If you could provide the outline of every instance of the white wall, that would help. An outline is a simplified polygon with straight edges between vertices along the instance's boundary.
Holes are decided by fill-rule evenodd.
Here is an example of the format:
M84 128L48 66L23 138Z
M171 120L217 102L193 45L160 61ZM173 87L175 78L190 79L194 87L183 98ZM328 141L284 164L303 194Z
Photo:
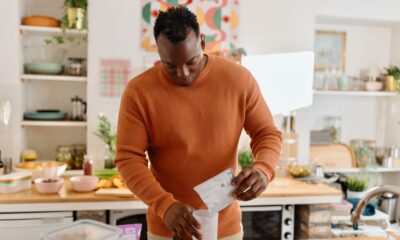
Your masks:
M361 71L365 71L371 67L382 69L390 64L391 48L391 27L373 27L352 25L336 24L316 24L316 30L333 31L337 31L346 32L346 56L345 54L346 63L345 72L350 75L359 77Z
M88 75L89 79L88 86L88 97L89 101L88 110L88 153L97 160L96 167L101 167L101 161L104 151L104 145L101 140L93 134L96 129L98 123L97 116L101 112L111 119L115 127L119 108L120 98L104 98L100 96L100 60L106 58L128 59L132 61L132 67L131 71L133 75L137 74L140 70L138 68L142 63L142 58L140 52L140 18L141 14L140 1L124 0L119 0L118 5L113 1L101 1L91 0L96 4L89 4L89 46L89 70Z
M20 10L18 1L1 1L0 14L1 18L0 25L0 99L4 98L8 98L11 100L12 112L10 124L6 127L0 125L0 148L3 157L12 157L14 162L18 160L22 143L21 133L21 128L19 124L22 115L21 112L21 86L19 78L20 71L20 67L19 63L20 57L19 45L20 41L18 29L20 23L19 14Z

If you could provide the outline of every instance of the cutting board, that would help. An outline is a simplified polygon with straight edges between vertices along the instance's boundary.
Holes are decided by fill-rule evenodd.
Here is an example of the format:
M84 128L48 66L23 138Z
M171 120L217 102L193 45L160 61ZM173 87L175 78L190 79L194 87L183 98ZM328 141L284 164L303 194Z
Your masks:
M132 192L129 189L125 188L101 188L95 192L95 195L98 196L111 196L128 197L132 197L134 196Z
M355 157L354 153L351 148L347 145L343 144L333 144L331 145L312 145L310 148L310 161L317 164L322 166L326 169L347 168L355 168L356 166Z

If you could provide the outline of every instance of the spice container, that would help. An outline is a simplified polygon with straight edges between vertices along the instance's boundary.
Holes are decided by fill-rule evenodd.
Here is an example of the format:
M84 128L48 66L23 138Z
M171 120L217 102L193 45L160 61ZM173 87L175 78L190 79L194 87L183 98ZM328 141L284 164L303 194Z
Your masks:
M56 152L57 150L57 153L56 160L60 162L64 163L67 165L67 169L70 170L74 168L74 165L72 153L72 148L69 146L58 146Z
M68 67L68 71L69 75L76 76L83 76L84 74L84 67L83 62L86 60L83 58L68 58L68 59L70 62Z

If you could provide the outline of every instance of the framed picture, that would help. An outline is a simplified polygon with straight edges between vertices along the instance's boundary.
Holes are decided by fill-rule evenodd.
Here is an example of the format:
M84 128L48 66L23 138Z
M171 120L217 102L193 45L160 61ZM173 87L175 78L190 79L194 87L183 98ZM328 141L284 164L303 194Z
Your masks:
M322 31L316 31L315 38L314 50L315 54L315 71L322 71L334 69L338 70L345 71L345 64L346 42L346 32Z

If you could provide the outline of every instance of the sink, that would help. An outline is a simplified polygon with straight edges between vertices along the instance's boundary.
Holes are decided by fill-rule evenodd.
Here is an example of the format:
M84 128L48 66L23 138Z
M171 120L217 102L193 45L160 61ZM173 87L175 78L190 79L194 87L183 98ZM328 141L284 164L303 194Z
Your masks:
M335 223L332 223L332 228L333 237L343 238L347 237L351 238L352 237L386 237L387 235L385 231L389 226L386 220L359 220L359 226L357 230L353 230L353 225L351 221L339 221Z

